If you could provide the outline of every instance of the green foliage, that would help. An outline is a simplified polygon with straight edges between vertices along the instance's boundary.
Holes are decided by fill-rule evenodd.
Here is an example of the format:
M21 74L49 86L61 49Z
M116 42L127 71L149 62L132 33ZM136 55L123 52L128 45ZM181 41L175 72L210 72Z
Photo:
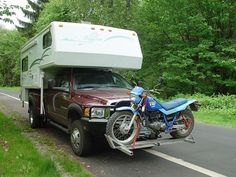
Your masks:
M182 94L178 94L173 98L180 98L178 97L186 98L190 98L195 99L201 103L201 107L200 107L199 111L194 113L199 121L201 121L207 123L211 123L215 124L231 126L232 127L236 127L236 95L217 95L207 96L202 94L186 95Z
M5 22L13 23L11 18L9 18L13 15L15 15L14 9L18 8L18 6L14 5L8 5L6 2L6 0L0 0L0 21L3 20Z
M217 95L207 96L203 94L198 94L200 93L192 95L177 94L174 98L182 97L187 98L191 98L195 99L201 103L201 109L208 110L216 110L230 109L235 110L235 114L236 112L236 95ZM236 117L236 114L235 115Z
M47 157L41 156L36 150L32 143L30 143L28 139L22 135L22 131L13 124L12 119L6 117L0 112L0 159L1 157L0 166L0 174L7 177L16 176L50 176L52 177L56 176L60 176L55 166L54 162Z
M108 1L94 1L72 0L65 1L57 0L52 0L45 5L44 9L40 15L39 19L35 26L38 32L47 26L50 22L55 21L78 22L84 21L94 23L92 24L109 25L114 27L127 28L131 27L134 22L135 14L138 1L118 0L111 3Z
M19 93L20 93L20 87L19 86L15 87L1 87L0 85L0 90L5 90L14 92Z
M31 22L27 22L22 20L18 18L18 21L20 25L16 25L16 28L23 34L28 38L33 37L33 36L35 32L33 25L38 19L40 13L43 8L43 3L45 3L49 1L47 0L36 0L38 1L27 0L28 4L26 7L22 7L20 8L23 13L24 13L25 17L27 17L30 21Z
M51 0L50 2L45 4L44 9L41 13L38 20L35 24L34 27L37 32L39 32L43 29L51 23L49 22L56 21L63 21L67 22L71 20L70 19L69 15L71 12L68 6L69 3L66 3L60 0Z
M25 38L20 35L19 32L15 31L10 31L2 29L0 29L0 34L1 38L0 43L0 52L1 50L0 57L0 85L3 86L15 86L20 84L20 76L19 78L20 70L20 49L24 42L25 42Z
M149 77L152 79L147 79L146 86L154 85L152 77L164 76L165 80L165 84L164 89L167 95L173 95L179 92L186 93L190 93L201 92L206 94L219 93L236 93L236 55L235 38L236 34L235 23L236 14L234 13L236 9L236 2L232 1L202 0L203 1L180 0L175 1L169 0L148 0L143 2L140 11L140 21L137 28L139 30L145 58L143 67L139 75L144 78ZM149 68L150 64L153 68Z

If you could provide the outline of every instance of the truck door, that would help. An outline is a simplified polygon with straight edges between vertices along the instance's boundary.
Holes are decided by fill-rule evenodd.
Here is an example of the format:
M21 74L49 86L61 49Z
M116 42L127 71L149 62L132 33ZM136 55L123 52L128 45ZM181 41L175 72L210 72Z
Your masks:
M56 78L56 82L55 87L54 87L50 90L48 92L45 99L47 100L47 103L48 113L53 120L58 123L63 125L67 126L68 122L67 116L68 114L68 107L71 102L70 98L70 94L69 90L70 86L70 74L66 73L65 73L58 75Z

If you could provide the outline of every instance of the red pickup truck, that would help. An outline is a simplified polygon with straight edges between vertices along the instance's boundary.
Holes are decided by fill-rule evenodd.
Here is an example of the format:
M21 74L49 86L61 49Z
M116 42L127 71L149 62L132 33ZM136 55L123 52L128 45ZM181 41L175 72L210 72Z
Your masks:
M44 89L44 116L40 115L40 94L39 90L35 90L33 89L29 90L29 122L32 128L39 128L47 122L49 122L55 126L70 134L70 139L72 148L75 154L82 156L89 154L92 144L91 138L95 136L100 136L105 134L105 129L107 120L117 107L126 106L130 105L129 96L129 90L131 87L127 81L120 75L109 70L103 69L95 70L97 69L76 69L65 69L57 71L54 78L48 80L48 89Z

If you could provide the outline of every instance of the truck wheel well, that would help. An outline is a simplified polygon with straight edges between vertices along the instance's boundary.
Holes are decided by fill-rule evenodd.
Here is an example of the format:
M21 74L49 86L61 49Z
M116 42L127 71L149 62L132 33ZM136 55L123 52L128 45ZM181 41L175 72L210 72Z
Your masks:
M69 126L69 130L70 129L72 122L81 118L80 112L79 114L78 112L74 110L70 110L68 113Z

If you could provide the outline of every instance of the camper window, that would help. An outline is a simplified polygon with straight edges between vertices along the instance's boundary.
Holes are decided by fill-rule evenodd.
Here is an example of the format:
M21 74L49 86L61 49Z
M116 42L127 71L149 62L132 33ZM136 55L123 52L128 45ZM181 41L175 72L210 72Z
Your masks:
M52 42L51 32L50 31L48 32L45 34L44 33L43 40L43 49L47 48L47 47L51 46Z
M28 56L24 58L22 60L22 72L28 71Z

